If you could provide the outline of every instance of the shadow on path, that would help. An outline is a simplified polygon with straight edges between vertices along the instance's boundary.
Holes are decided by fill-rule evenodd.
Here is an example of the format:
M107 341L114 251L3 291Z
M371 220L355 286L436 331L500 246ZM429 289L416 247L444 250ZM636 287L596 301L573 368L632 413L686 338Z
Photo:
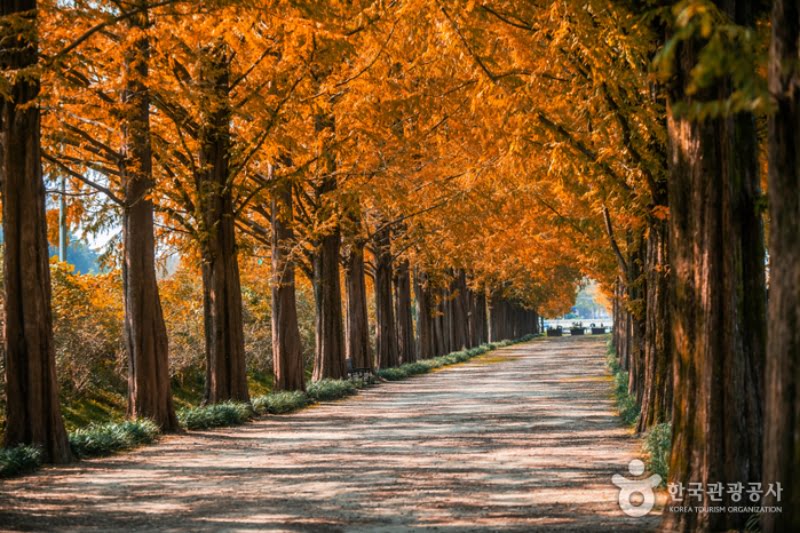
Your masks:
M386 384L342 401L322 404L292 415L272 416L241 427L163 438L159 444L122 455L44 470L33 476L0 482L0 527L13 530L164 531L346 530L397 531L434 528L440 531L499 530L641 531L655 527L657 516L639 519L624 517L617 504L617 489L610 482L613 473L624 473L640 446L614 414L610 380L604 366L605 341L598 338L546 338L492 352L468 363L402 382Z

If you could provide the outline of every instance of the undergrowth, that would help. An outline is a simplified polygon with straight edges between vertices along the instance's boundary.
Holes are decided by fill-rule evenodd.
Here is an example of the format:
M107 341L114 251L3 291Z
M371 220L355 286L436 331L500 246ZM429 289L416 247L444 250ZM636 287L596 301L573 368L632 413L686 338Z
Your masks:
M239 425L244 423L252 417L253 413L251 406L247 403L233 402L222 403L190 408L179 410L177 414L179 422L189 430L204 429L216 427Z
M69 433L70 446L74 455L79 458L108 455L115 452L154 442L159 436L159 427L149 419L138 419L125 421L118 423L92 424Z
M9 477L22 474L36 470L40 465L42 461L42 452L38 447L25 445L20 445L12 448L0 448L0 478Z
M609 344L607 359L607 364L614 380L614 394L616 402L616 407L620 417L626 425L633 426L638 422L639 410L634 397L628 393L628 372L622 369L618 362L616 354L610 343Z
M644 450L647 455L647 469L652 473L660 475L662 480L662 486L665 486L668 475L669 459L671 448L671 435L672 429L670 423L662 423L654 426L647 433L644 440Z
M285 414L299 409L309 404L310 400L306 394L302 391L279 391L260 396L253 399L253 407L258 414Z

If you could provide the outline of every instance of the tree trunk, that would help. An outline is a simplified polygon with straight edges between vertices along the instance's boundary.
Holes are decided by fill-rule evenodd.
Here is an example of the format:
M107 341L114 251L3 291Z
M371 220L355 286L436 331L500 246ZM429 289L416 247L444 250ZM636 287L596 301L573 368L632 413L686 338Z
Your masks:
M229 181L230 133L230 109L228 104L229 82L229 58L222 44L205 49L201 71L201 83L209 87L210 97L203 107L203 118L199 138L200 144L199 165L196 182L200 211L202 215L200 231L201 239L206 345L206 402L214 403L230 400L249 402L247 383L240 280L238 264L232 191Z
M272 308L271 321L273 356L274 389L279 391L286 390L305 390L305 377L303 356L297 316L295 290L295 266L292 256L292 249L294 245L291 183L286 180L274 187L271 205L272 242L271 247L272 289Z
M432 302L431 293L428 280L427 275L416 269L414 277L414 288L416 296L417 310L418 355L422 359L427 359L435 356L436 348L435 346Z
M56 375L51 306L51 291L45 209L45 192L42 177L40 145L40 111L35 102L39 93L39 79L30 73L17 77L0 103L0 190L2 194L5 280L5 303L6 409L5 446L28 444L40 446L47 462L66 463L72 458L60 408ZM37 61L35 0L22 0L15 2L4 2L0 8L0 17L28 12L18 28L16 38L7 35L0 44L0 66L6 75L13 71L35 67Z
M447 342L445 330L444 301L444 292L440 289L431 289L430 292L434 300L433 305L434 321L433 319L434 331L435 356L442 355L447 353Z
M417 357L414 339L413 322L411 307L411 286L410 273L408 261L404 260L399 263L395 272L395 298L397 329L397 346L399 362L402 364L416 361Z
M762 513L762 524L764 532L800 531L800 291L800 181L800 70L798 63L800 32L800 8L794 0L776 0L772 11L772 38L770 50L769 79L770 92L776 100L777 108L769 123L769 172L770 246L769 328L766 371L765 443L764 478L765 487L780 482L784 492L779 502L774 496L768 496L763 504L782 506L783 513Z
M375 270L376 326L376 355L379 368L388 368L398 366L397 342L396 327L392 298L392 262L389 229L384 225L374 233Z
M485 291L482 289L474 293L476 319L475 317L476 332L477 345L483 344L488 342L488 331L486 305L486 300Z
M455 278L453 284L454 288L453 301L453 321L454 337L455 341L454 350L461 350L469 347L469 311L466 278L464 270L457 270L454 272Z
M335 155L326 141L319 156L319 163L322 176L314 191L317 205L316 220L318 227L323 228L323 234L318 238L312 262L312 274L316 309L315 320L316 344L313 375L313 380L347 378L347 371L343 333L343 321L341 287L339 267L341 239L341 229L338 221L339 215L333 194L337 191L336 164ZM315 119L315 131L325 139L332 139L335 131L335 114L318 114Z
M347 372L343 341L343 324L339 264L340 242L340 232L337 226L328 234L322 237L313 260L313 280L316 308L316 345L313 377L315 381L323 379L341 379L347 377Z
M637 430L643 432L655 425L669 420L671 416L672 392L672 374L669 327L668 291L669 287L667 239L668 230L666 221L655 220L650 223L647 246L646 269L646 299L643 385L641 414Z
M365 244L362 239L354 238L349 242L345 255L345 277L347 301L347 332L346 345L347 357L351 362L352 368L373 368L373 360L371 354L367 308L365 277L364 248Z
M124 52L124 88L122 100L123 157L120 170L124 189L123 236L124 249L123 270L125 321L125 340L129 365L128 394L128 416L132 418L151 418L164 431L175 431L179 429L171 396L168 357L168 340L158 290L155 266L155 251L153 205L149 196L153 186L149 107L149 91L146 85L150 48L149 42L143 30L148 24L146 12L131 18L131 32L143 32Z
M746 113L698 121L672 116L672 103L686 98L685 86L673 89L668 110L668 127L670 154L669 179L672 336L674 371L673 438L669 481L684 483L741 483L761 482L763 381L765 316L764 251L760 214L758 208L759 186L756 130L753 116ZM665 513L666 530L722 530L743 528L747 515L731 513ZM697 62L700 42L686 41L678 52L678 80L685 82ZM724 3L735 23L753 26L752 6L744 2ZM727 97L731 91L721 83L695 96L708 101ZM693 505L733 505L727 498L721 503L710 502L707 490L702 501Z

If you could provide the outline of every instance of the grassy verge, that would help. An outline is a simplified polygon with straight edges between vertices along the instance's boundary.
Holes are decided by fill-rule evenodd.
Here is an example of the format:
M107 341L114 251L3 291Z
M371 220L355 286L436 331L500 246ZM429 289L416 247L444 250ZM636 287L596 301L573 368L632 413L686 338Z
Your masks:
M607 364L614 380L614 394L619 415L625 424L632 426L638 422L639 410L636 404L635 398L629 394L628 387L628 372L622 369L618 362L616 354L609 340L607 360Z
M246 403L234 402L226 402L217 404L181 409L177 413L178 421L185 427L190 430L204 429L218 427L239 425L249 420L254 414L250 405Z
M646 467L649 472L660 475L662 479L661 485L665 487L668 474L669 458L671 447L671 423L661 423L651 428L643 437L642 448L646 456ZM629 394L628 387L628 373L621 368L611 342L609 340L607 360L607 364L614 380L614 393L618 414L625 424L635 426L638 422L640 414L634 397Z
M650 472L660 475L662 479L662 486L665 486L668 475L669 459L671 448L671 423L661 423L651 428L645 436L643 448L647 456L647 468Z
M9 477L26 473L36 470L41 465L42 459L42 454L39 448L32 446L21 445L11 448L0 448L0 478Z
M78 458L82 458L107 455L119 451L154 442L158 437L160 428L153 422L146 419L140 419L126 421L119 423L93 424L74 431L69 434L70 445L73 452Z
M301 391L281 391L266 394L253 399L253 408L260 414L285 414L299 409L308 405L310 401L307 395Z

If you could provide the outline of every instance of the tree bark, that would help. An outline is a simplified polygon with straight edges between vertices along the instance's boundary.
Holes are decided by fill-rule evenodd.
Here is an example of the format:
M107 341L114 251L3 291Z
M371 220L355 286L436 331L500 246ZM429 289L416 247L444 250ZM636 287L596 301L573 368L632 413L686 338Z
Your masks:
M150 99L147 85L150 44L143 30L148 25L147 14L145 10L130 19L131 31L142 33L124 52L124 88L122 96L122 120L123 146L120 172L124 189L123 234L123 276L125 319L125 341L129 365L128 396L128 416L132 418L151 418L164 431L175 431L179 429L171 396L168 357L168 340L158 290L155 266L155 251L153 205L149 196L153 186L149 107Z
M201 73L201 83L209 87L210 97L204 104L199 138L200 150L196 185L201 215L201 240L206 346L206 402L215 403L231 400L249 402L247 382L240 280L238 264L232 191L230 182L229 161L231 146L230 131L231 111L228 103L229 85L229 58L223 45L216 45L203 50Z
M397 325L397 341L398 357L400 364L417 361L417 356L414 339L413 321L411 309L412 304L411 299L411 285L409 265L407 260L401 260L396 269L394 278L396 315Z
M435 356L436 348L435 346L432 301L431 293L428 280L427 275L419 270L416 270L414 277L414 288L416 296L417 312L418 356L422 359L427 359Z
M313 260L313 281L316 309L316 345L313 376L314 381L324 379L341 379L347 377L347 371L343 340L343 322L339 265L340 243L340 232L338 225L321 238Z
M376 324L376 355L379 368L388 368L398 366L398 360L396 326L392 296L392 261L389 228L383 225L374 234L375 272Z
M673 438L669 480L678 483L745 483L761 481L762 453L762 425L765 313L764 248L760 213L757 207L759 188L756 129L753 115L745 113L702 121L674 116L671 105L688 97L683 84L672 89L668 107L670 237L672 334L674 370ZM740 529L745 525L746 515L730 513L674 513L665 513L665 529L683 531ZM679 45L677 81L685 83L698 60L699 42L689 41ZM727 2L723 6L736 24L753 25L752 6L745 2ZM707 101L727 97L731 90L720 81L714 86L693 96ZM702 501L693 505L731 505L729 498L721 503L711 502L707 490Z
M647 244L646 269L646 295L643 387L641 413L637 430L643 432L655 425L670 420L672 399L672 372L669 327L670 316L668 306L669 279L668 274L668 249L667 245L668 231L667 222L660 220L653 220L650 224Z
M347 301L347 332L346 345L347 357L351 362L352 368L373 368L373 359L371 353L367 307L367 297L365 281L364 242L359 237L349 240L345 254L345 277Z
M285 180L274 187L271 203L271 220L272 232L271 255L272 281L272 310L271 321L273 356L274 389L279 391L294 390L305 391L305 373L301 341L297 316L295 288L295 264L292 258L292 249L294 244L291 182Z
M40 446L47 462L65 463L73 459L60 410L55 364L55 352L52 326L50 273L45 208L45 192L42 176L40 142L40 110L35 102L39 93L39 78L29 72L16 78L9 88L10 94L0 100L0 190L2 194L5 280L5 303L6 409L5 446L28 444ZM36 0L20 0L16 2L4 2L0 8L0 17L22 14L16 37L6 36L0 45L0 67L5 72L33 68L39 59L36 41Z
M769 324L766 370L765 440L764 449L764 486L780 482L784 492L779 502L773 495L765 498L764 505L782 506L783 513L766 513L762 515L762 530L767 533L785 531L800 531L800 69L798 63L800 32L800 8L794 0L776 0L773 5L769 71L769 89L778 107L769 122L769 161L770 253Z

